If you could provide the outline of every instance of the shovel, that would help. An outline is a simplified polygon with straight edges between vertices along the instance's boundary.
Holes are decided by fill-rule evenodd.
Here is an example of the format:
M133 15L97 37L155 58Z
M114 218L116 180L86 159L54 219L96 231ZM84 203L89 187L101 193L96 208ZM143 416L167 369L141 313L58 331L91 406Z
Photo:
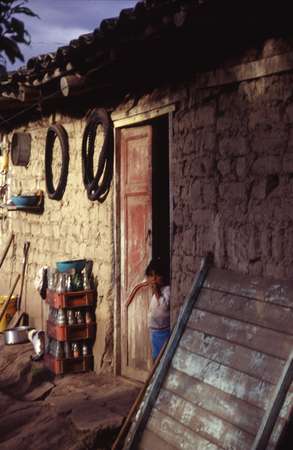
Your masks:
M23 261L23 265L22 269L21 280L20 293L18 298L17 309L7 328L7 329L11 329L19 325L22 318L24 323L28 322L28 315L24 312L21 309L21 303L24 284L25 273L28 259L28 253L30 245L30 241L26 241L24 244L23 255L24 253Z

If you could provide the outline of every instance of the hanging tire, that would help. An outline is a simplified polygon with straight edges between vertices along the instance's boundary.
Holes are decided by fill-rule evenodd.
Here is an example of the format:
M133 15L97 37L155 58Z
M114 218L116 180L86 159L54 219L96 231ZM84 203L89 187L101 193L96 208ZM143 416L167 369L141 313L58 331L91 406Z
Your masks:
M66 131L64 127L60 124L56 124L49 127L47 132L45 150L45 177L47 194L50 199L61 200L65 191L66 186L67 182L69 162L69 147L68 136ZM58 138L60 143L61 151L61 171L59 180L56 187L54 186L52 165L53 159L53 150L56 138Z
M114 139L113 141L113 126L109 115L105 109L95 109L89 114L83 135L82 146L82 170L83 182L86 189L88 198L93 201L97 200L102 203L106 198L110 189L113 175ZM95 150L95 144L97 128L100 124L102 126L104 134L104 140L101 149L98 161L98 165L95 175L94 173L93 162Z

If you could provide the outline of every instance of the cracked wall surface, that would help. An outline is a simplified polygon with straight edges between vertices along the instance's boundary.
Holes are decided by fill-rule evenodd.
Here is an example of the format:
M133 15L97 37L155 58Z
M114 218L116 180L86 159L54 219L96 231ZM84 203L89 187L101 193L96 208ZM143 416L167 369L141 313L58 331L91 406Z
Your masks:
M293 117L292 72L210 89L200 89L188 88L188 102L182 102L174 115L172 172L174 215L174 225L172 262L173 294L179 305L188 292L201 257L208 251L214 252L215 266L239 272L290 279L293 272L293 216L292 212L293 190Z

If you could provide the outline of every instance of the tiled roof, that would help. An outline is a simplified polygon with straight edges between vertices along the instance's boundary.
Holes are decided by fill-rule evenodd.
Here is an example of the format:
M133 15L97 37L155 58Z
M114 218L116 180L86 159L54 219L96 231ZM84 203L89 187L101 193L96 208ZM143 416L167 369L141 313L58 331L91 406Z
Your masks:
M284 20L289 20L290 15L286 13L285 5L290 2L283 0L282 9L269 4L264 0L233 0L146 0L138 2L133 8L122 10L118 17L106 19L92 32L78 37L65 46L58 48L56 52L37 56L29 60L25 66L10 74L7 81L0 83L0 106L1 114L7 115L6 108L10 100L9 108L22 109L31 102L23 95L23 90L29 89L33 98L40 97L44 102L44 97L55 94L62 99L60 88L60 77L76 74L86 77L87 88L91 83L105 95L105 87L117 91L135 89L148 83L157 84L195 68L199 70L212 60L217 64L222 56L223 49L233 51L243 45L243 39L252 41L256 35L265 35L273 32L273 27L285 31Z
M187 15L187 11L200 6L205 0L146 0L142 2L138 2L135 7L122 10L119 17L106 19L101 22L100 27L95 29L92 33L82 35L70 42L67 46L59 47L56 52L37 56L30 59L25 66L9 74L8 81L0 85L1 94L15 96L17 90L15 86L19 83L32 86L39 86L53 79L72 72L85 73L94 68L102 67L106 61L115 59L117 49L132 43L153 38L157 33L161 33L168 29L182 26Z

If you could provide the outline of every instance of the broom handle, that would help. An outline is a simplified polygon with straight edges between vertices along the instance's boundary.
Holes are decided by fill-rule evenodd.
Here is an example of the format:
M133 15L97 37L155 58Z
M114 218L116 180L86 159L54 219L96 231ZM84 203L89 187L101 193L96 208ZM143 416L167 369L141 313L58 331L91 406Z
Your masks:
M10 300L11 300L11 298L18 282L20 278L20 274L18 274L14 283L7 298L4 303L2 308L0 312L0 323L5 313Z
M24 255L23 260L23 264L21 278L20 295L19 293L18 305L17 309L20 310L21 303L23 290L24 285L24 281L26 268L28 256L29 246L30 248L30 242L28 241L26 242L25 242L23 251Z
M14 239L14 234L12 233L7 244L1 257L0 264L0 269L5 259L11 244Z

